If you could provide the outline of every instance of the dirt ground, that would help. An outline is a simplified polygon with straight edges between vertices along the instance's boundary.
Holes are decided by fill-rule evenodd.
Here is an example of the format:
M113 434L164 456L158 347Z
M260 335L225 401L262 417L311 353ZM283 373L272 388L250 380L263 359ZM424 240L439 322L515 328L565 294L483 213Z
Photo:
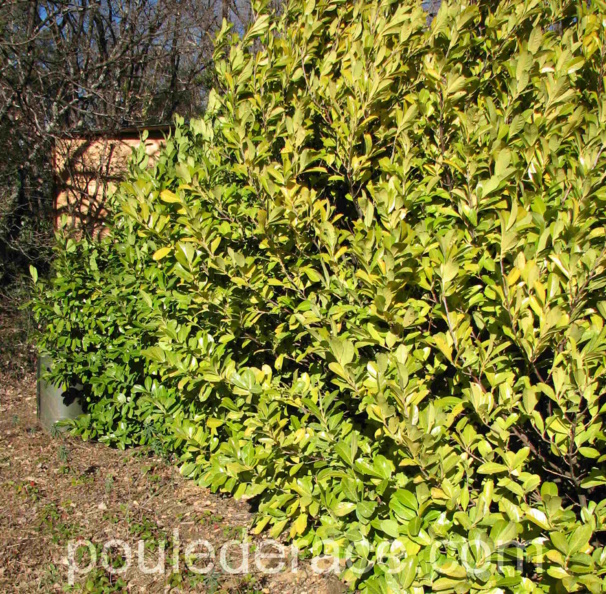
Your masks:
M0 374L0 592L190 592L256 594L338 594L346 590L334 575L317 574L309 561L287 558L280 572L280 561L268 561L256 556L257 552L272 553L259 538L247 535L253 517L247 504L216 495L184 479L170 463L141 448L124 452L63 435L51 436L37 425L35 375L27 373L20 379ZM243 550L248 551L249 573L230 573L220 566L237 570L242 566ZM145 573L138 567L141 558L146 570L156 568L158 573ZM207 544L195 546L195 540L204 540L214 548L213 558ZM249 540L248 548L226 542ZM265 568L272 568L278 573L268 574ZM222 550L227 563L220 564ZM206 551L206 557L194 557Z

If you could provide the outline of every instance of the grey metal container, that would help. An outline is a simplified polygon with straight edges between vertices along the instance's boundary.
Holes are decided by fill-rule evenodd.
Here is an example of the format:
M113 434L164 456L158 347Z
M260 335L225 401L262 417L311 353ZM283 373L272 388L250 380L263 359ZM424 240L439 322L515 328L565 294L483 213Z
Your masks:
M37 406L39 423L48 431L52 431L58 421L75 418L84 413L82 385L78 384L67 389L51 384L44 378L45 374L52 366L52 360L47 355L40 355L38 359L37 380Z

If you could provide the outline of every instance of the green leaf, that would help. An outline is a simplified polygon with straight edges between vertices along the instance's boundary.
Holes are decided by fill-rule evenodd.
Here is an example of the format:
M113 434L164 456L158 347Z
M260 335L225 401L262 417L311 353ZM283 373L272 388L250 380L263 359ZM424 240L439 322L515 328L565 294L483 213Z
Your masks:
M245 38L247 40L253 39L262 36L268 30L270 23L270 15L266 14L263 14L256 20L247 32Z
M533 523L546 530L550 530L550 526L549 522L545 513L540 510L533 508L531 508L526 511L526 515Z
M152 257L154 261L159 261L166 257L172 251L172 247L167 246L159 249L155 251Z
M377 503L372 501L363 501L357 503L356 510L359 519L364 522L369 520L374 514L375 510L377 506Z
M490 536L496 547L501 547L516 539L517 534L516 523L509 521L501 520L496 522L491 531Z
M417 568L418 564L418 560L416 556L412 556L405 559L402 563L402 567L401 571L399 575L400 579L400 585L403 590L405 590L410 587L413 583L416 577Z
M551 540L554 545L559 551L565 555L569 555L569 545L567 540L564 534L560 532L550 532L549 536Z
M593 532L592 528L587 524L577 527L570 537L569 542L570 555L574 555L576 553L580 551L588 544Z
M543 35L540 27L535 27L532 31L529 38L528 45L528 51L533 54L537 53L540 48Z
M507 466L499 463L489 462L490 463L485 463L479 466L477 470L478 474L495 474L508 471Z
M390 479L393 469L393 464L382 455L377 455L374 460L373 467L375 471L378 476L384 479Z
M347 515L356 509L356 504L351 502L341 501L332 507L332 511L339 517Z
M185 256L187 262L191 264L195 256L195 250L193 246L189 243L179 242L177 245L178 250L180 250Z
M394 520L382 520L380 523L380 529L384 532L389 536L393 538L399 538L399 528L398 523Z
M293 529L295 534L303 534L307 526L307 514L301 513L297 518L293 524Z
M355 352L353 344L349 341L345 339L333 338L330 342L332 352L338 362L343 368L353 361Z
M163 349L157 346L152 346L141 352L151 359L158 362L162 362L166 361L166 355Z
M353 459L351 456L351 452L350 448L348 444L344 442L340 442L335 446L335 450L337 454L341 457L346 464L350 466L353 465Z
M467 573L466 568L452 560L447 560L436 567L437 571L450 577L451 578L459 579L463 579L467 577Z
M181 201L179 197L171 191L167 189L165 189L160 193L160 197L163 202L168 203L181 203Z

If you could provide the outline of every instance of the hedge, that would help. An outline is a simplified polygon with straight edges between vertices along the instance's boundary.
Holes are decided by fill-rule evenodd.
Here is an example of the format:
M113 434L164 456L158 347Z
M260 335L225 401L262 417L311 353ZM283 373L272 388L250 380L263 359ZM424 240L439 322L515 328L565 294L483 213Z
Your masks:
M408 1L292 0L279 15L256 3L254 25L239 37L225 23L216 43L216 89L209 98L205 118L186 124L181 120L154 164L140 150L114 199L109 237L99 242L61 236L52 279L36 282L35 312L41 325L40 346L56 359L55 379L83 381L88 391L88 414L73 425L78 434L119 447L148 443L177 456L183 473L204 486L258 502L254 532L290 539L313 555L337 553L342 557L343 578L366 593L605 591L606 451L603 418L605 414L606 108L604 93L606 6L603 1L523 0L444 2L431 23L420 4Z

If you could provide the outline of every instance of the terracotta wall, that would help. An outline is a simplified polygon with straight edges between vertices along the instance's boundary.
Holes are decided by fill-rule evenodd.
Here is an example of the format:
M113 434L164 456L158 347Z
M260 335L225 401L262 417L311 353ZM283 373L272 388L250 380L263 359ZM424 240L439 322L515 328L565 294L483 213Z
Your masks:
M58 140L55 145L53 158L55 177L55 226L58 225L63 215L67 216L68 225L76 229L85 229L94 237L102 236L104 232L105 207L108 196L114 191L126 172L127 164L133 149L138 147L141 141L138 134L132 136L83 138ZM145 151L152 158L156 155L163 141L163 137L149 138L145 141Z

